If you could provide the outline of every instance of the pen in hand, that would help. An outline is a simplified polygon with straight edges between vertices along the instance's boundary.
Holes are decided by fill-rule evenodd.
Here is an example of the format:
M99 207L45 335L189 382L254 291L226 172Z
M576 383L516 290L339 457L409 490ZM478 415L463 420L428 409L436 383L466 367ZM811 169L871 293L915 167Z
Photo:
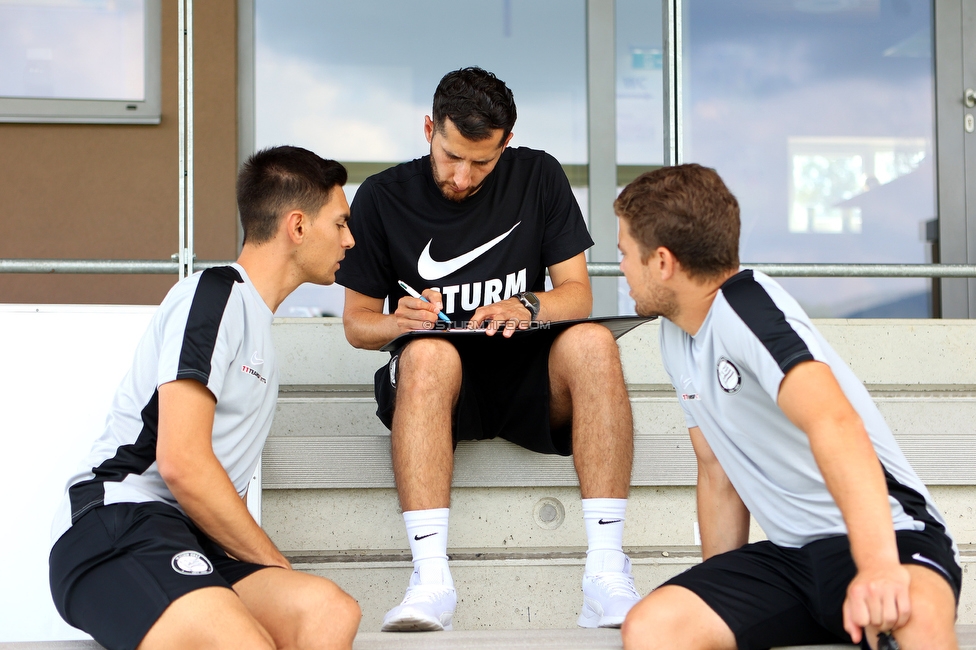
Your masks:
M401 280L398 280L399 286L410 295L415 298L417 298L429 303L431 302L414 289ZM437 315L439 319L450 324L452 322L450 318L445 315L442 311L438 311Z

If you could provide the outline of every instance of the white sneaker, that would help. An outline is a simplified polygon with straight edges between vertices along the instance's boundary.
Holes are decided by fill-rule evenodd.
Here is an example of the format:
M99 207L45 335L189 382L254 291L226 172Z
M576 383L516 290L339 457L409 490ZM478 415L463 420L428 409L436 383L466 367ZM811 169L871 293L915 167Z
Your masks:
M404 598L400 605L393 608L385 615L381 631L386 632L433 631L452 630L452 618L456 608L456 590L451 584L423 585L419 584L419 575L414 571Z
M620 628L628 612L641 598L634 585L629 558L626 558L622 572L601 572L590 575L584 574L582 582L583 596L582 610L578 620L578 626L585 628Z

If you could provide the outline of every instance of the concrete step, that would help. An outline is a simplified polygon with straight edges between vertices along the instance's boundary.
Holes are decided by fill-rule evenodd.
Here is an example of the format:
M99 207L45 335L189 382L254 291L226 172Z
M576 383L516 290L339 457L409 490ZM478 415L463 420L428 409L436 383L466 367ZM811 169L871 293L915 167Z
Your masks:
M386 488L394 485L389 456L389 432L376 417L372 387L358 385L282 385L274 422L263 456L263 489L318 488ZM969 460L976 456L976 437L969 434L968 424L976 419L976 392L944 386L926 388L886 385L869 387L874 399L916 472L927 485L955 485L976 484L976 465ZM680 408L669 385L630 385L629 390L635 425L635 455L631 485L694 485L697 467ZM458 448L454 486L476 486L577 485L577 478L570 458L537 455L501 440L459 444Z
M578 628L557 630L516 630L460 631L440 633L396 633L360 632L354 642L353 650L480 650L521 648L539 650L622 650L619 630L583 630ZM91 641L65 641L57 642L0 643L0 650L100 650L101 646ZM976 650L976 626L957 626L960 650ZM779 650L848 650L856 646L844 645L822 645L818 646L793 646Z
M884 319L815 319L814 324L863 382L870 385L913 385L921 387L951 384L976 390L976 365L970 362L976 355L976 328L972 320L928 319L918 320ZM340 318L303 319L297 318L277 318L272 331L280 367L282 385L371 385L374 370L390 359L387 353L354 349L346 342ZM640 326L618 340L626 380L630 384L666 385L670 383L661 363L658 347L659 322L653 321Z
M458 606L454 621L455 630L509 629L514 630L569 629L575 627L582 603L581 582L586 549L527 549L510 552L450 552L452 572L458 594ZM297 569L329 578L357 598L363 611L362 632L378 632L384 614L401 600L412 570L409 554L392 552L387 554L323 554L290 558ZM691 546L684 549L627 549L632 558L636 587L642 595L676 574L700 561L699 551Z
M396 494L393 489L307 489L303 490L268 490L263 493L262 525L280 549L297 554L322 551L407 549L407 542ZM578 487L510 487L506 488L455 488L452 492L449 538L451 547L460 550L581 547L586 545ZM696 519L695 488L688 486L645 486L631 488L624 539L625 545L639 547L692 545L696 543L694 529ZM935 486L930 488L934 501L944 515L957 542L962 545L976 543L976 486ZM763 539L762 531L754 523L751 540Z
M359 633L354 644L354 650L482 650L504 648L519 648L573 650L619 650L623 648L618 630L595 630L568 629L541 631L486 631L452 632L437 634L417 634ZM976 650L976 626L958 626L957 631L960 640L959 650ZM816 646L792 646L778 650L849 650L857 646L847 645L820 645Z
M581 548L524 548L505 551L449 549L452 571L458 593L458 607L454 622L455 630L520 629L566 629L574 627L582 601L580 586L586 549ZM330 552L288 555L295 568L331 579L358 600L363 611L362 632L378 631L385 613L400 602L413 568L408 551ZM673 576L700 562L700 548L694 546L625 548L631 558L636 587L643 596ZM958 619L961 624L976 624L976 546L966 546L962 549L963 586Z
M605 640L573 629L580 602L584 537L576 479L570 459L539 456L498 441L459 445L456 459L450 534L451 552L460 601L456 622L459 631L448 635L393 636L376 633L383 613L400 601L411 569L390 469L388 433L373 415L372 374L389 355L352 349L345 341L339 319L278 320L273 328L282 371L282 388L276 419L264 457L263 525L278 545L305 569L331 578L361 600L365 615L357 648L411 647L400 643L414 643L429 647L503 647L507 638L544 639L567 633L559 648ZM976 439L970 434L976 411L976 328L971 321L837 321L817 321L817 326L869 389L912 463L929 486L959 544L976 544ZM657 323L648 323L618 340L636 418L636 460L624 542L634 557L635 580L643 594L696 561L694 485L696 468L681 413L660 362ZM959 621L976 625L975 553L964 547L964 586ZM754 526L750 539L762 539L762 531Z

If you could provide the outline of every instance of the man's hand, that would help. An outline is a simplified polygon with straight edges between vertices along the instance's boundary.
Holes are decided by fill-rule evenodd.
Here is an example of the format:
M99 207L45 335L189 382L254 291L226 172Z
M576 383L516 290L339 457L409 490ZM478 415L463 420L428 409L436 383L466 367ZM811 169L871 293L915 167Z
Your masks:
M487 332L490 337L500 330L505 338L510 338L516 329L528 329L532 319L532 314L517 298L513 297L506 300L494 303L490 305L481 307L475 311L468 325L469 329L478 328L483 322Z
M864 628L875 628L879 631L886 632L899 629L907 623L911 614L911 608L909 592L910 575L907 569L899 563L888 566L859 570L848 587L847 594L843 607L844 628L850 635L854 643L860 643Z
M400 299L395 314L397 326L401 332L407 332L413 330L431 330L436 326L438 319L438 314L443 308L442 297L440 293L431 289L426 289L421 293L429 302L409 296L405 296Z

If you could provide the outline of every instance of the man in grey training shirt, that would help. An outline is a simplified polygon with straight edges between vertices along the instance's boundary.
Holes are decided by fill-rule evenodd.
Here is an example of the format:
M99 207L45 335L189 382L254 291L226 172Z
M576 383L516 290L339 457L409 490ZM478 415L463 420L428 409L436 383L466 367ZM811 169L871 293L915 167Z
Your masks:
M177 283L164 299L137 348L131 369L116 392L103 432L70 480L53 525L49 580L56 609L68 623L87 632L107 650L173 648L283 648L350 649L361 617L357 603L329 580L295 571L248 512L244 501L275 413L279 376L271 332L274 310L301 283L331 284L344 254L355 243L347 227L348 207L342 188L347 176L343 166L297 147L275 147L251 155L238 176L237 197L245 239L237 264L205 270Z
M744 649L854 641L875 648L890 633L901 648L957 648L954 621L961 580L955 545L929 494L905 458L863 385L821 336L795 300L766 275L738 267L739 207L715 171L696 165L681 165L646 173L627 186L615 202L623 269L640 315L662 315L660 333L662 359L681 404L698 461L697 503L704 562L667 582L632 608L623 626L624 648ZM764 529L770 541L747 544L750 512Z

